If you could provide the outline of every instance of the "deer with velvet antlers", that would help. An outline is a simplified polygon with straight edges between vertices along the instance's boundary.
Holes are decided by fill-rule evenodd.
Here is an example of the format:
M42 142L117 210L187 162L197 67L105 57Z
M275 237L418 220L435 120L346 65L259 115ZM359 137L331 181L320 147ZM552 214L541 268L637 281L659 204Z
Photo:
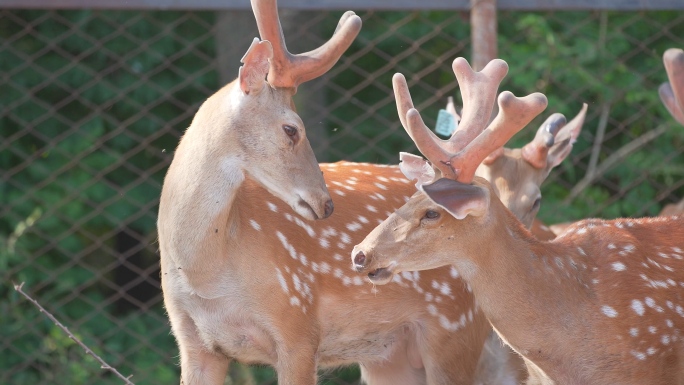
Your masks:
M308 222L299 218L327 217L325 202L321 214L299 203L302 189L315 189L319 185L303 180L291 180L298 170L278 168L281 179L265 179L263 167L304 167L310 160L270 156L286 165L265 162L248 154L220 154L226 141L213 139L202 128L201 110L182 142L165 182L159 220L165 302L180 349L183 383L222 383L230 359L275 366L280 384L316 384L316 368L360 363L364 379L368 384L472 384L481 349L490 327L473 305L471 294L450 268L405 275L392 284L378 289L359 277L345 274L349 264L344 255L374 227L406 201L415 189L397 167L345 162L320 165L330 192L335 198L336 214L324 221ZM584 110L563 129L564 118L555 115L540 128L541 135L525 147L547 147L535 153L550 160L542 168L519 150L498 150L482 171L500 183L503 198L521 218L531 221L538 208L538 189L548 172L568 154L584 120ZM491 111L493 93L482 101L475 90L484 84L482 77L468 76L461 85L464 93L464 125L483 105ZM227 135L267 136L291 138L286 122L253 128L264 132L223 133ZM259 94L234 88L227 100L246 104L246 98ZM409 99L396 94L400 116L413 107ZM212 97L213 103L203 114L213 113L226 99L226 95ZM495 76L485 82L498 84L506 71L499 65ZM266 140L259 145L251 140L248 149L254 151L275 140ZM267 90L272 85L273 65L268 71ZM266 12L255 7L257 18ZM264 33L259 23L263 39L275 37ZM504 170L510 175L499 180ZM547 135L557 136L556 144ZM293 190L294 198L284 193ZM199 147L213 145L216 149Z
M543 242L534 238L496 196L494 186L482 178L473 177L473 171L486 151L478 152L478 146L446 149L431 138L417 110L411 108L406 115L409 133L421 151L441 172L444 178L420 185L420 191L354 248L352 259L355 270L366 273L375 284L385 284L401 271L429 269L452 264L472 289L476 302L501 338L525 359L531 374L531 383L564 384L684 384L684 309L681 301L684 294L684 218L679 216L604 221L594 219L577 222L553 241ZM666 68L674 90L674 100L680 109L684 104L681 93L684 88L684 51L671 50L666 53ZM502 119L488 128L493 136L499 131L502 141L519 129Z

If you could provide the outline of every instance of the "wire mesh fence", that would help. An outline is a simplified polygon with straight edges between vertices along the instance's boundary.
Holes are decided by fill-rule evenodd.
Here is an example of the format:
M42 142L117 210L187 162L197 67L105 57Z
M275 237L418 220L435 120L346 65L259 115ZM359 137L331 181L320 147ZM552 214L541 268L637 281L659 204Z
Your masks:
M12 291L11 282L19 282L106 361L139 384L177 382L177 352L161 301L155 222L162 180L177 142L203 100L238 75L239 60L257 33L251 12L0 10L0 270L3 276L0 301L0 384L68 384L119 383L46 319ZM553 111L575 116L584 101L590 105L587 121L571 156L545 184L541 216L548 224L593 216L606 217L656 215L665 204L679 201L684 194L684 127L678 126L658 99L657 86L666 80L661 58L666 48L684 46L684 12L610 12L603 11L499 12L499 56L509 63L510 71L502 86L518 95L541 91L549 97L549 109L532 124L535 128ZM319 161L346 160L397 163L397 151L416 151L398 121L390 80L395 71L406 75L415 101L430 127L449 96L459 97L450 62L457 56L470 57L468 13L435 11L381 12L356 9L365 25L352 47L326 76L301 86L295 100ZM301 52L322 44L333 32L340 12L284 11L280 12L290 51ZM229 382L250 384L275 383L271 369L234 367ZM358 371L354 368L324 375L324 383L358 383ZM513 139L516 145L530 139L535 132L530 127Z

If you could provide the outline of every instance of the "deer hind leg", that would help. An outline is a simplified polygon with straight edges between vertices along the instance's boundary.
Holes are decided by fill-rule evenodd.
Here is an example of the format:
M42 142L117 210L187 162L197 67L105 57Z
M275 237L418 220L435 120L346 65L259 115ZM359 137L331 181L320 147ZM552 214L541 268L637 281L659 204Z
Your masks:
M181 361L181 385L222 385L225 380L230 362L228 358L223 355L208 351L202 343L192 320L188 317L184 315L175 319L177 322L173 323L174 334L179 346Z

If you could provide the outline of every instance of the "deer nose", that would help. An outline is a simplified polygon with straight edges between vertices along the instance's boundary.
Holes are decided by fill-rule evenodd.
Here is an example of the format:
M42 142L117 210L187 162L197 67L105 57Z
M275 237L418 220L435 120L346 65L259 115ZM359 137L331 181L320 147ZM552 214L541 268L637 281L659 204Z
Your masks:
M356 269L361 269L365 266L366 260L366 255L362 252L364 251L359 251L354 257L353 261Z
M330 199L325 203L324 208L324 213L326 219L328 217L333 213L334 209L334 205L332 199Z

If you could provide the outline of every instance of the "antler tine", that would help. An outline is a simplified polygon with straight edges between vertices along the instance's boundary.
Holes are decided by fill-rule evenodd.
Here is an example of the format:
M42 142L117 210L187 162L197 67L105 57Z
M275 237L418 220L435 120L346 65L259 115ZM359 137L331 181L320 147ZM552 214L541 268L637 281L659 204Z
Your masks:
M461 150L480 134L485 128L490 119L499 85L508 72L508 66L506 62L500 59L495 59L489 62L481 72L474 72L465 58L460 57L454 60L452 67L458 82L463 100L462 119L457 130L450 139L448 148L454 153Z
M395 73L392 79L392 82L397 109L399 118L402 125L409 135L413 139L410 130L407 125L406 118L407 112L414 107L406 79L402 73Z
M455 179L455 176L448 162L452 154L446 151L441 144L446 142L438 138L424 123L418 111L414 108L410 108L406 114L406 130L420 151L435 167L441 171L443 176L448 178Z
M470 183L479 164L494 150L504 145L513 135L519 131L546 108L548 102L546 96L540 93L534 93L521 98L515 97L510 91L504 91L498 96L499 113L487 128L460 152L450 159L449 163L453 174L457 175L456 180L465 183Z
M669 83L662 84L659 88L659 94L663 103L671 114L680 124L684 125L684 50L675 48L666 50L663 56L663 60L668 77Z
M278 15L276 0L250 0L261 38L271 42L274 53L267 79L273 87L296 88L299 84L320 76L331 68L350 45L361 29L361 19L350 11L343 15L332 38L319 48L299 55L293 55L287 50Z
M547 161L547 156L550 148L554 145L556 134L566 125L567 121L564 115L560 113L554 113L544 121L535 135L534 139L522 148L522 157L533 166L539 169L546 167Z
M423 155L434 164L433 165L442 171L443 175L449 175L444 173L449 171L449 167L444 163L450 158L451 154L444 149L446 142L437 137L424 123L419 113L414 107L405 77L400 73L396 73L393 77L392 82L398 114L402 125Z

